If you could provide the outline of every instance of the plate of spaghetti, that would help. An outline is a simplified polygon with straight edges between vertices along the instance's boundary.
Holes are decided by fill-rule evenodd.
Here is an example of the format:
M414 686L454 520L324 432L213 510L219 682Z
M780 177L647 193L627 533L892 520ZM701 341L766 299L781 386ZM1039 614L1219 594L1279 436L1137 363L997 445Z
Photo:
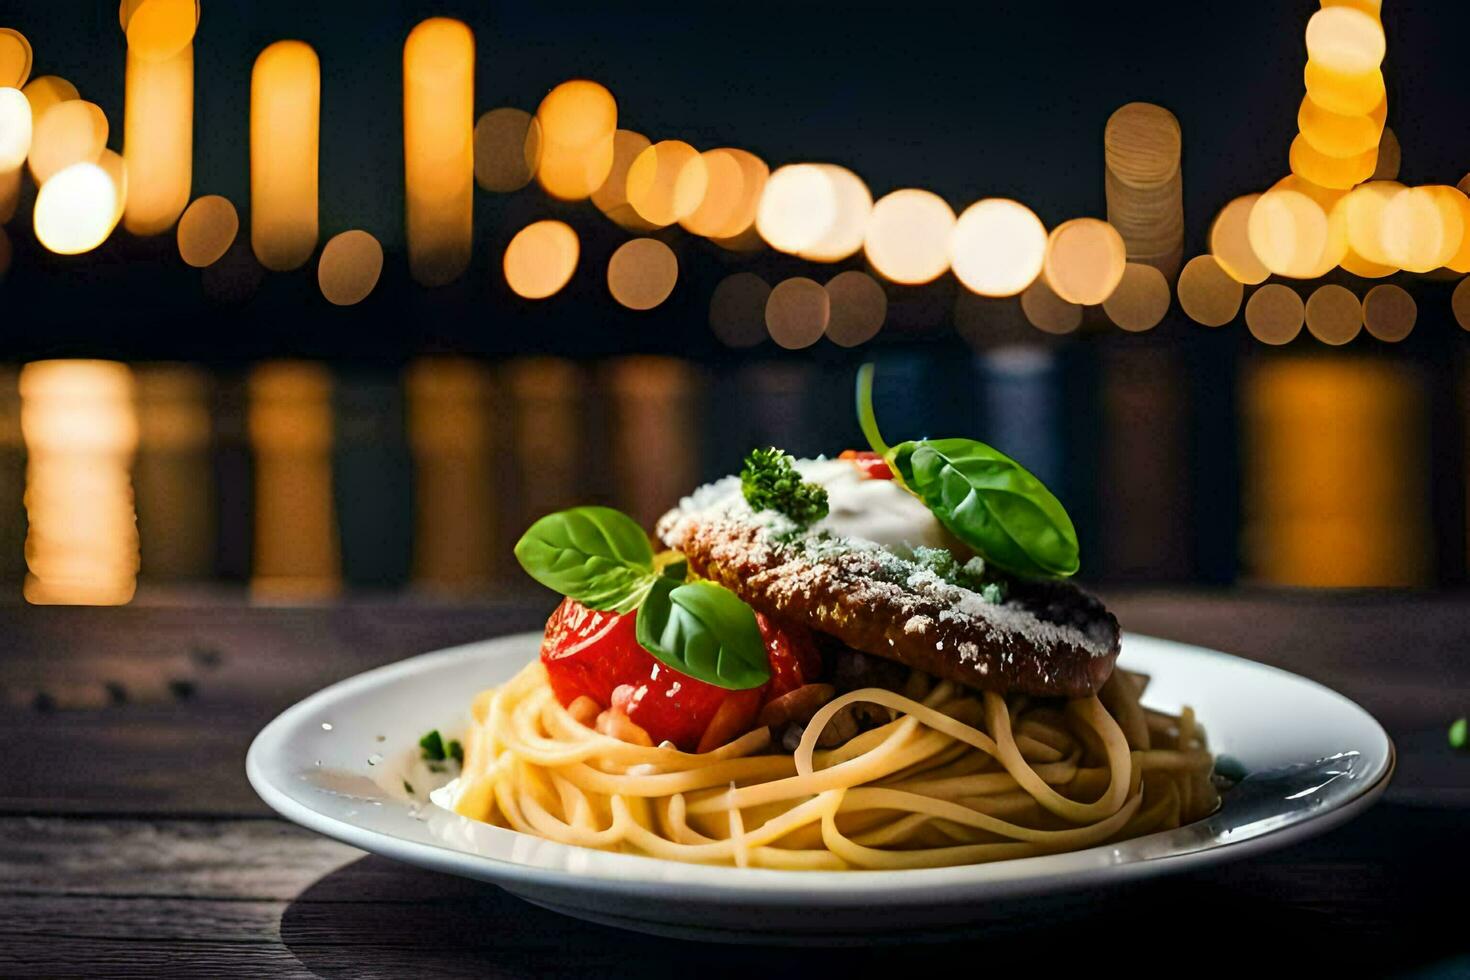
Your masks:
M587 919L650 932L738 941L874 940L898 930L940 932L995 916L997 901L1077 891L1249 855L1327 829L1368 805L1388 784L1394 749L1380 726L1356 704L1309 680L1221 653L1123 632L1104 604L1069 581L1080 565L1077 535L1061 503L1015 460L973 439L885 442L872 413L870 373L859 377L859 415L870 449L799 461L772 447L751 451L741 472L696 489L647 530L619 511L589 505L546 515L527 530L514 551L527 574L562 597L542 630L408 659L334 685L285 712L258 735L246 762L252 784L272 808L307 827L392 858L496 883L533 902Z

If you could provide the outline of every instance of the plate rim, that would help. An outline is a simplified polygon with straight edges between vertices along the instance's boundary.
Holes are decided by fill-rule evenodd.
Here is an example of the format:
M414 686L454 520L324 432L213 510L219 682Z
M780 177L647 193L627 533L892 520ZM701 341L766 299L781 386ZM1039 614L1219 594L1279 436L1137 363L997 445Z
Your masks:
M518 642L539 643L539 633L532 631L502 635L418 654L355 674L319 689L281 712L257 733L246 754L245 771L252 788L277 815L300 826L372 854L450 874L470 877L516 889L582 892L590 896L629 895L706 904L812 905L818 899L824 908L870 907L877 898L890 905L929 906L952 904L975 898L1017 898L1054 892L1058 880L1077 890L1238 860L1314 837L1340 826L1376 802L1396 772L1398 749L1380 722L1353 699L1310 678L1226 652L1142 633L1124 633L1123 638L1163 643L1209 657L1240 662L1316 688L1350 705L1372 724L1388 750L1381 773L1336 807L1313 813L1292 824L1181 853L1119 863L1027 871L1034 862L1107 849L1108 843L1081 851L946 868L883 870L811 871L693 866L711 874L710 880L670 880L651 874L635 877L579 873L569 869L530 864L456 847L446 842L416 840L372 829L312 807L277 785L267 771L265 757L301 719L363 689L372 689L391 678L486 654ZM636 854L607 854L654 868L671 863L664 859Z

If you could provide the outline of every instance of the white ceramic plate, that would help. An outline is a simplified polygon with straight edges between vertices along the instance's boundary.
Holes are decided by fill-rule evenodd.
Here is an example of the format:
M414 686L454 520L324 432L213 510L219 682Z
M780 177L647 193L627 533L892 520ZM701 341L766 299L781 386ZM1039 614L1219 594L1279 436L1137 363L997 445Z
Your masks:
M798 872L699 866L562 845L472 821L408 796L402 783L427 778L415 759L417 738L432 727L451 734L467 726L469 701L478 690L507 680L537 653L540 635L523 634L419 656L337 683L287 710L258 735L247 754L247 775L259 795L281 815L299 824L368 851L419 866L494 883L531 902L585 919L652 933L736 941L874 941L895 935L933 934L995 918L997 903L1093 888L1245 857L1323 832L1361 811L1384 790L1394 766L1394 749L1387 735L1369 714L1341 695L1296 675L1221 653L1144 636L1125 635L1120 664L1152 676L1145 703L1172 712L1190 703L1208 730L1213 751L1236 758L1251 774L1209 819L1173 831L1077 852L966 867L879 872Z

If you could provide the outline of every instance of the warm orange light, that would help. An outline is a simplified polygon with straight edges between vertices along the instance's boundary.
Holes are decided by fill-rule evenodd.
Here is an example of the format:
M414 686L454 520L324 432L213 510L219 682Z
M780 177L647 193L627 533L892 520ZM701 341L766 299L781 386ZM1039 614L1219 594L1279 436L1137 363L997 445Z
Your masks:
M1391 284L1379 284L1369 291L1363 301L1363 314L1364 326L1371 335L1383 342L1394 343L1405 339L1413 329L1417 319L1417 304L1409 293L1401 287Z
M191 44L198 24L199 13L198 0L125 0L120 9L120 15L127 38L129 52L145 60L162 61L173 57Z
M1336 6L1321 9L1310 18L1306 31L1306 44L1310 61L1335 71L1350 75L1368 73L1378 68L1386 52L1386 42L1382 26L1375 17L1348 6Z
M1327 284L1316 289L1308 300L1305 307L1305 320L1308 330L1320 341L1331 346L1339 346L1350 342L1360 332L1363 322L1363 304L1351 290L1336 284Z
M800 250L798 254L809 261L828 262L840 261L854 254L863 247L873 206L871 193L865 183L855 173L842 167L830 164L815 164L827 177L835 193L836 210L833 222L815 242Z
M673 290L678 278L678 261L673 251L661 241L651 238L638 238L626 242L617 249L610 259L607 274L608 287L615 300L624 307L640 311L655 308L666 300Z
M102 244L115 226L118 212L118 190L106 171L94 163L77 163L56 174L42 186L37 195L33 217L36 236L43 246L58 254L68 255L88 252Z
M26 85L32 68L32 48L25 36L18 31L11 28L0 28L0 88L7 87L19 89Z
M983 296L1002 297L1020 294L1041 272L1046 254L1048 235L1039 218L1025 205L1009 199L989 198L972 204L958 217L951 239L951 263L956 276L968 289Z
M586 80L573 80L558 85L544 98L537 112L542 138L542 151L537 176L547 193L564 200L578 200L588 197L606 182L614 161L614 136L617 129L617 104L610 92L600 84Z
M747 251L760 246L760 240L755 228L757 212L770 171L765 162L753 154L741 149L725 148L717 152L728 154L735 159L742 171L741 197L731 211L729 222L712 238L719 246L739 251Z
M838 221L838 192L828 173L816 164L794 164L780 167L770 174L762 192L757 211L756 227L763 239L775 250L794 254L817 244Z
M736 211L744 201L744 169L735 153L728 149L714 149L703 152L702 157L707 177L707 186L702 199L694 210L679 222L690 233L706 237L727 237L732 233L728 230L734 222Z
M643 151L652 145L646 136L633 131L617 129L613 138L613 163L604 182L591 195L592 203L610 220L625 230L640 233L654 230L657 226L641 217L629 202L627 194L627 175L633 163Z
M320 64L312 47L300 41L279 41L266 48L255 61L252 77L251 126L251 238L253 250L263 266L274 271L290 271L308 262L318 241L318 185L320 110Z
M25 161L30 151L33 135L33 124L29 102L19 90L12 88L0 88L0 173L6 173L18 169Z
M34 122L29 161L32 177L39 186L58 172L76 163L94 163L106 146L109 133L108 120L100 108L93 103L80 100L70 100L50 107Z
M950 260L950 243L956 219L952 209L943 199L929 191L917 189L902 189L890 193L874 204L868 223L864 249L869 262L884 277L901 284L920 285L939 277L948 269Z
M1348 241L1353 255L1374 266L1397 269L1384 247L1384 213L1389 203L1405 187L1392 181L1372 181L1355 188L1345 199L1345 209Z
M1382 101L1371 113L1358 115L1342 115L1322 108L1308 95L1303 98L1298 114L1298 125L1302 136L1312 148L1325 155L1340 158L1360 155L1378 146L1384 129L1387 111L1387 100Z
M1020 306L1027 321L1036 328L1048 334L1063 335L1075 332L1082 324L1083 308L1056 295L1044 275L1039 277L1021 294Z
M1444 266L1455 272L1463 274L1470 273L1470 198L1460 186L1453 188L1444 188L1436 191L1442 203L1454 207L1458 212L1463 233L1460 246L1456 253L1445 261Z
M209 267L222 258L234 243L239 227L238 213L232 202L222 196L208 195L195 200L186 210L178 223L177 240L181 257L188 265L198 268Z
M1049 237L1043 269L1043 273L1052 289L1060 298L1078 305L1097 305L1110 296L1121 280L1127 263L1126 247L1119 233L1109 223L1093 218L1080 218L1065 222L1053 229Z
M143 236L163 233L173 226L189 202L192 183L192 162L194 50L188 43L168 58L148 60L129 48L126 75L126 103L124 119L124 150L131 186L123 223L130 233Z
M555 294L565 286L575 271L580 253L579 239L571 227L560 221L544 220L530 224L515 235L507 247L502 264L508 285L517 295L529 299L543 299Z
M1139 263L1128 263L1123 276L1117 287L1103 302L1104 311L1115 324L1128 332L1143 332L1151 329L1159 323L1167 313L1171 302L1171 294L1168 282L1163 273L1153 266Z
M126 162L119 153L105 148L97 161L97 166L106 174L113 186L114 192L114 207L112 222L114 229L121 220L130 195L130 175Z
M1470 278L1465 278L1459 283L1452 294L1452 311L1457 323L1465 330L1470 331Z
M1299 278L1312 277L1329 245L1328 215L1320 205L1303 191L1277 186L1260 195L1252 207L1247 226L1249 245L1263 265L1273 273Z
M1380 233L1382 253L1390 263L1411 272L1426 273L1443 266L1454 258L1460 249L1465 232L1464 220L1458 205L1452 196L1463 197L1456 189L1448 187L1413 187L1400 190L1388 199L1382 210Z
M796 277L781 282L770 292L765 311L765 324L772 338L782 348L793 350L809 347L823 336L830 318L830 298L821 285L808 278Z
M38 604L116 605L128 602L133 596L139 561L139 545L129 468L139 439L132 374L125 365L100 361L43 361L27 364L20 373L21 427L28 457L25 500L28 520L26 559L29 571L24 588L26 600Z
M76 87L68 81L57 76L40 76L27 83L22 90L31 105L33 123L38 122L48 109L61 102L79 99L79 93Z
M1349 116L1369 113L1384 100L1386 93L1385 82L1381 71L1377 69L1357 74L1341 72L1310 60L1305 67L1304 80L1308 95L1325 110Z
M1243 296L1243 288L1240 282L1232 277L1212 255L1200 255L1192 259L1182 269L1177 285L1177 293L1181 307L1190 318L1203 325L1217 327L1231 322L1238 314Z
M1270 272L1255 253L1249 240L1249 219L1255 204L1261 195L1251 194L1235 198L1216 217L1210 231L1210 251L1221 267L1233 278L1246 285L1259 284L1269 277Z
M0 170L0 225L7 224L13 217L18 207L24 167L17 167L9 170Z
M1294 174L1321 187L1342 190L1347 190L1371 178L1376 169L1378 151L1376 147L1355 156L1341 158L1328 156L1313 148L1300 133L1292 142L1289 152L1290 167Z
M474 164L476 181L485 190L504 193L517 190L527 185L534 176L541 152L540 124L529 112L511 107L502 107L485 112L474 125Z
M414 279L425 286L441 286L461 276L471 260L474 175L474 89L475 49L473 32L461 21L434 17L418 24L409 35L403 51L406 222L410 269Z
M839 274L828 281L824 287L829 297L829 320L826 330L826 337L840 347L855 347L872 339L881 329L886 318L888 305L886 295L881 285L865 273L858 270L849 270Z
M1282 284L1268 284L1256 290L1246 305L1246 322L1251 334L1258 340L1269 345L1276 346L1287 344L1299 335L1304 321L1304 304L1296 291Z
M626 180L626 191L628 202L639 216L655 227L664 227L685 219L695 212L703 200L708 186L708 171L702 155L690 144L676 140L667 140L652 144L639 153L628 168Z
M363 230L351 230L332 237L323 249L318 268L319 286L325 298L335 306L348 306L355 305L368 297L377 285L382 270L384 258L382 247L374 236Z
M1401 162L1401 148L1397 137L1392 128L1385 126L1379 142L1378 157L1372 178L1376 180L1395 180L1399 177Z

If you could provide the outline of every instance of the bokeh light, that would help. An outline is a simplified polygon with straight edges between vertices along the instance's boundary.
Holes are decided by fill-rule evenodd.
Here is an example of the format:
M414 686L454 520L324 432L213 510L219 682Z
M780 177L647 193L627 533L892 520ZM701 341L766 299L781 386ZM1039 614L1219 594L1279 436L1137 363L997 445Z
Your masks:
M131 190L130 172L124 158L116 152L105 148L96 162L98 167L107 175L114 188L114 211L112 221L114 227L121 221Z
M187 44L168 59L144 60L130 47L126 70L124 126L124 151L128 161L130 188L124 220L128 232L142 236L161 234L173 226L189 202L192 186L194 96L194 49Z
M1233 199L1217 216L1210 230L1210 251L1221 267L1233 278L1246 285L1257 285L1271 275L1251 246L1249 235L1249 221L1254 205L1262 195L1250 194Z
M1049 285L1045 276L1038 276L1030 286L1021 294L1020 305L1026 320L1035 328L1049 334L1063 335L1075 332L1082 324L1083 308L1058 296Z
M1166 108L1151 103L1135 102L1120 107L1109 117L1104 130L1105 167L1120 180L1133 187L1158 187L1169 181L1178 171L1181 157L1182 135L1178 119Z
M761 239L755 228L757 213L765 187L770 175L770 169L762 159L747 151L734 148L724 148L718 152L730 154L742 169L742 187L740 201L732 210L728 224L712 240L721 247L737 251L750 251L761 247Z
M870 276L860 270L848 270L833 277L824 287L829 297L830 311L826 332L827 338L840 347L856 347L871 340L880 331L887 316L887 298L882 286Z
M129 51L146 60L161 61L170 58L191 44L197 27L199 13L197 0L144 0L141 4L124 2L123 11L133 8L124 25Z
M1189 261L1182 270L1177 285L1179 302L1186 315L1202 325L1216 327L1230 323L1238 314L1243 296L1243 285L1225 270L1212 255L1199 255Z
M815 164L793 164L780 167L771 173L763 189L757 210L756 225L759 234L770 246L778 251L794 254L817 244L837 222L839 209L838 192L828 173Z
M20 89L27 83L32 68L33 58L31 45L24 35L12 28L0 28L0 88L9 87Z
M1062 299L1078 305L1096 305L1102 303L1117 287L1123 276L1127 262L1127 249L1120 234L1109 223L1093 218L1079 218L1067 221L1053 229L1049 237L1044 262L1043 273L1052 290Z
M1345 115L1360 115L1372 112L1387 96L1383 73L1377 69L1361 73L1351 73L1339 71L1309 59L1304 70L1304 81L1307 92L1314 102L1325 110Z
M1352 253L1375 266L1397 268L1384 247L1384 213L1390 201L1406 187L1393 181L1371 181L1353 189L1344 200L1347 236Z
M1401 287L1391 284L1380 284L1369 290L1363 301L1363 315L1364 325L1369 334L1381 341L1392 343L1400 341L1407 337L1414 328L1417 318L1417 304L1409 293Z
M541 128L542 147L537 176L543 188L554 197L565 200L578 200L588 197L607 180L614 159L614 136L617 129L617 104L611 93L597 82L579 79L562 83L551 90L539 106L536 114Z
M36 197L33 220L37 238L49 251L65 255L80 254L96 248L108 237L116 223L117 195L113 181L97 163L77 163L56 174L42 186Z
M1252 206L1247 226L1249 246L1265 267L1275 274L1299 278L1311 278L1319 268L1329 245L1328 215L1318 203L1302 191L1278 185L1261 195Z
M1382 210L1380 236L1383 255L1388 262L1410 272L1426 273L1442 267L1457 255L1464 237L1464 219L1453 196L1463 197L1455 188L1425 186L1403 188L1388 198Z
M7 223L13 218L18 207L24 170L24 166L0 171L0 225Z
M1321 187L1342 190L1347 190L1372 177L1377 165L1377 146L1359 155L1341 158L1328 156L1313 148L1302 135L1298 134L1293 140L1289 152L1290 168L1294 174Z
M79 99L80 95L75 85L61 77L48 75L34 78L21 89L31 105L33 123L38 122L48 109L62 102Z
M693 214L704 198L709 180L706 164L700 153L690 144L675 139L652 144L637 155L628 169L626 180L626 191L628 202L639 216L657 228L669 226Z
M1282 284L1267 284L1254 292L1246 305L1245 318L1249 330L1256 339L1269 345L1278 346L1289 343L1299 335L1305 319L1304 304L1299 294L1293 289Z
M0 172L8 172L19 168L25 161L30 151L33 134L33 127L30 103L19 90L12 88L0 88Z
M765 309L765 325L772 339L782 348L793 350L809 347L822 337L828 325L830 314L830 299L825 289L813 280L795 276L780 283L770 292Z
M374 236L364 230L350 230L332 237L323 249L318 266L318 282L324 297L333 305L342 306L355 305L368 297L376 287L383 267L384 255L381 245Z
M1163 273L1153 266L1140 263L1128 263L1117 287L1103 302L1104 313L1119 327L1130 332L1143 332L1151 329L1159 323L1167 313L1171 302L1170 286Z
M267 47L257 58L252 72L250 129L251 243L262 266L273 271L290 271L307 263L318 242L318 200L320 97L320 64L314 49L300 41L279 41Z
M1309 95L1303 98L1298 111L1298 125L1302 136L1312 148L1323 154L1333 157L1346 157L1359 155L1378 147L1385 125L1387 110L1387 100L1382 101L1371 113L1356 115L1344 115L1327 110L1316 104Z
M514 107L499 107L482 114L474 127L474 171L479 186L488 191L504 193L522 189L534 178L541 151L540 123L528 112Z
M949 267L951 238L956 221L954 212L944 200L932 192L911 188L894 191L877 201L872 208L864 242L864 250L868 260L881 275L896 283L911 285L927 283L943 274Z
M207 268L222 258L234 242L240 229L237 210L231 201L219 195L207 195L197 199L186 209L178 224L177 241L181 257L186 264L198 268Z
M704 237L727 237L737 209L741 206L744 195L744 169L739 159L731 150L721 148L706 151L701 154L706 174L706 188L702 199L694 210L680 220L681 226L690 233Z
M958 218L951 237L951 263L955 275L964 286L978 294L991 297L1013 296L1022 292L1040 275L1046 255L1048 235L1040 219L1025 205L1010 199L991 198L972 203Z
M1363 325L1363 304L1349 288L1335 284L1327 284L1316 289L1306 302L1304 314L1307 328L1316 339L1331 346L1339 346L1348 343L1358 335Z
M1392 127L1385 126L1379 142L1377 162L1371 180L1395 180L1399 177L1401 162L1401 149L1399 141Z
M504 256L503 267L507 283L516 294L526 299L542 299L552 296L565 286L575 271L580 255L580 242L574 230L562 221L543 220L533 223L520 230L509 243Z
M1453 314L1456 320L1463 329L1470 331L1470 277L1461 280L1452 293L1451 305Z
M678 261L673 251L663 242L653 238L637 238L624 243L614 252L609 262L607 273L608 288L616 301L624 307L639 311L653 309L661 304L671 295L678 278Z
M456 280L469 266L473 248L475 39L472 30L460 20L434 16L415 25L403 47L403 140L408 258L412 277L420 284L434 288Z
M590 196L593 203L606 217L627 231L644 232L654 230L656 226L639 215L627 199L627 174L635 159L652 144L643 134L618 128L614 135L613 163L605 180Z
M106 146L109 133L108 119L96 104L78 99L59 103L34 120L29 161L30 172L37 185L42 185L58 172L76 163L96 161Z
M1306 30L1306 43L1309 60L1331 70L1349 75L1358 75L1373 71L1379 67L1386 53L1386 41L1382 25L1373 17L1360 10L1345 6L1334 6L1319 10L1310 18Z
M753 273L741 272L728 276L717 285L711 296L709 310L709 323L711 330L722 343L733 348L745 348L758 345L766 338L765 311L772 288L762 279Z
M830 164L816 164L830 180L836 194L836 212L833 222L815 242L797 253L809 261L836 262L851 256L863 247L873 206L871 193L865 183L855 173L842 167Z

